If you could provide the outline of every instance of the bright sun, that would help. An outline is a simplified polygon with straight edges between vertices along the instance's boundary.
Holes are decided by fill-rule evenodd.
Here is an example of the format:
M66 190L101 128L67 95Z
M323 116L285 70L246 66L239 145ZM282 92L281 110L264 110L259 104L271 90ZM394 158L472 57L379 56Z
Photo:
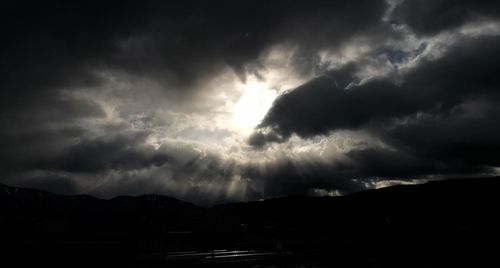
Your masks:
M242 94L238 101L235 104L233 112L233 122L240 132L245 135L250 134L254 127L260 123L271 106L277 95L277 93L274 89L270 89L268 83L264 81L260 81L252 77L246 83L242 84L239 89Z

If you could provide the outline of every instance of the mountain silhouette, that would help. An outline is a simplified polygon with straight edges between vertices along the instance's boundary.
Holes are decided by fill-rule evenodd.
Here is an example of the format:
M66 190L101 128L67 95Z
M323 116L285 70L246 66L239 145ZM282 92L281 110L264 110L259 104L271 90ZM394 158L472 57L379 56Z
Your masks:
M213 252L217 250L245 250L244 252L273 252L275 259L268 259L258 265L290 267L297 265L316 267L432 267L481 266L494 260L500 233L500 177L436 181L419 185L400 185L338 197L318 197L294 196L255 202L227 204L204 208L172 198L158 195L147 195L135 197L121 196L108 200L104 200L85 195L65 196L37 190L0 185L0 225L2 232L2 259L20 266L38 264L57 266L86 267L90 265L110 265L124 267L201 267L207 263L169 263L166 257L170 252ZM246 260L237 267L254 267L255 262Z

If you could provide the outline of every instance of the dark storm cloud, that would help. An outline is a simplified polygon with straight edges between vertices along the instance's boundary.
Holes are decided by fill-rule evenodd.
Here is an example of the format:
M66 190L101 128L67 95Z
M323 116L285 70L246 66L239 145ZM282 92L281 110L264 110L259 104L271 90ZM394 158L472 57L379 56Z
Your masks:
M342 81L353 69L338 70L317 78L289 92L278 98L261 124L262 132L257 132L253 137L259 137L258 142L252 142L255 147L262 147L265 142L281 142L294 133L305 138L344 129L364 130L374 135L393 148L392 150L355 149L347 154L355 164L358 174L368 176L403 177L419 175L487 171L489 166L498 166L500 160L495 154L499 147L498 138L500 131L496 123L500 117L497 107L500 105L499 80L497 74L500 69L498 49L500 42L499 37L487 37L456 43L442 58L420 62L419 66L405 74L395 83L391 77L372 80L358 86L345 88L346 82L340 83L334 79L339 76Z
M413 30L419 34L428 35L435 34L442 31L456 28L468 22L488 18L498 19L500 16L500 3L495 0L485 0L481 1L467 0L407 0L396 7L392 19L396 22L407 24Z
M290 195L298 195L307 194L316 189L337 190L341 192L346 193L362 190L365 186L358 181L352 179L358 175L356 170L353 170L338 163L331 163L308 159L293 160L291 159L284 159L262 166L248 166L243 171L244 176L253 179L252 183L261 186L263 190L256 193L254 198L266 198Z
M375 121L390 120L420 112L445 112L473 96L480 96L486 94L498 94L498 87L500 82L497 77L497 71L500 67L499 62L500 58L497 52L500 42L500 38L483 38L479 40L465 41L452 47L442 59L425 61L419 67L402 76L403 83L394 81L391 77L374 79L360 85L348 87L348 78L355 82L351 67L333 71L312 80L301 86L284 94L276 100L261 124L262 128L269 127L275 133L288 138L293 132L304 137L327 133L332 130L349 129L357 129Z
M267 144L267 143L274 142L281 142L285 139L283 137L274 132L267 133L263 132L255 132L250 136L248 140L248 144L252 146L257 148L261 148Z
M84 140L63 150L59 155L51 159L47 159L38 165L38 167L47 170L51 170L81 173L79 172L90 173L95 173L107 171L114 169L123 170L148 168L153 165L160 166L169 161L171 157L164 153L157 152L150 146L144 145L144 139L147 133L137 133L124 136L120 136L108 138L103 138L95 140Z
M244 80L248 73L258 74L261 65L258 58L274 45L283 44L296 48L289 67L303 74L311 73L318 65L318 49L338 47L354 36L377 32L388 32L381 19L387 5L383 0L331 1L145 1L7 1L0 3L0 26L3 36L0 49L0 122L2 129L0 136L0 164L2 176L33 172L61 172L71 177L73 173L100 174L113 170L122 171L167 165L178 174L194 175L184 170L199 170L199 176L212 176L209 169L217 173L218 160L202 161L196 155L185 163L177 163L178 156L185 154L184 150L173 152L158 151L146 145L147 133L140 137L128 127L119 127L115 130L106 129L98 120L111 120L102 102L94 98L91 89L97 90L107 83L101 72L116 71L135 77L151 79L159 83L165 92L186 96L185 101L189 102L190 92L228 66ZM198 169L192 166L207 166Z
M247 198L252 199L278 197L290 195L325 194L331 193L338 194L346 194L366 190L372 183L382 180L412 180L425 178L425 176L438 174L440 176L463 174L487 174L492 172L491 168L471 162L463 161L437 160L433 158L424 158L410 152L378 148L369 148L363 149L357 148L347 153L345 159L338 159L334 161L326 161L319 159L285 159L269 163L263 167L253 166L244 167L242 174L252 179L251 183L259 190L253 192Z
M308 137L320 134L325 134L334 129L350 129L357 128L373 119L406 114L413 112L416 107L408 97L389 81L376 81L350 89L339 87L335 80L335 71L332 76L324 75L313 80L285 94L276 100L260 126L261 127L269 127L274 131L270 135L277 134L285 138L294 133L304 137ZM394 98L399 99L397 103L391 103Z
M429 154L428 158L413 154L404 150L392 150L377 148L371 148L367 149L356 149L346 154L350 160L349 165L354 172L354 177L363 178L368 178L372 177L391 179L411 179L434 174L444 175L445 174L474 174L491 172L490 167L465 162L467 161L456 162L445 159L441 161L436 159L435 155Z
M17 102L10 102L6 100L5 105L0 108L0 119L2 130L0 133L0 145L1 149L0 158L0 173L4 174L14 170L19 171L32 165L27 163L50 157L67 146L73 143L73 141L82 137L89 131L76 123L82 120L96 119L104 117L105 113L100 105L92 101L67 98L61 98L58 96L44 95L40 95L36 98L26 98Z
M500 68L499 39L495 37L459 40L440 59L419 61L418 66L407 73L398 73L398 66L419 55L428 48L424 42L413 52L385 44L388 39L401 41L404 37L383 20L388 5L382 0L292 1L90 1L3 1L0 5L0 19L3 38L0 47L0 180L65 193L75 193L83 190L82 185L101 185L92 192L107 197L120 194L162 193L203 203L232 200L242 196L251 199L302 193L317 189L351 192L365 188L362 177L409 178L422 175L482 172L500 164L494 153L500 149L500 130L495 124L500 115L497 72ZM191 103L197 90L205 88L209 80L229 67L244 81L250 73L259 78L264 68L262 58L275 44L294 50L287 62L289 69L299 76L322 75L279 97L257 130L248 140L252 146L262 149L269 143L283 143L295 134L305 139L339 130L359 130L381 139L388 147L354 147L335 162L312 157L275 159L263 167L239 164L197 144L184 144L183 140L200 142L198 136L214 140L232 135L225 129L199 130L190 126L172 127L177 121L190 120L191 116L170 115L160 118L151 110L162 105L148 105L157 100L141 99L150 92L133 83L121 91L108 84L109 80L125 78L151 81L167 98L181 96L184 109L207 109ZM495 1L408 1L396 7L390 19L405 24L416 33L428 36L482 18L497 18L499 6ZM319 52L336 53L347 45L363 46L367 39L380 48L333 70L327 71ZM378 78L361 82L357 74L367 65L384 58L393 70L388 78ZM166 132L157 148L151 144L156 132ZM114 72L123 75L109 78Z
M34 176L36 177L31 177L16 183L20 186L29 187L51 192L52 193L67 195L71 195L78 194L79 192L78 188L70 177L60 176Z
M374 1L361 0L357 1L278 1L266 2L204 1L68 1L2 1L1 25L4 37L0 45L0 100L0 115L2 126L16 136L15 130L29 125L35 132L54 132L53 127L46 126L56 121L70 122L77 118L103 115L102 109L96 104L81 101L61 100L61 89L68 90L95 86L103 82L96 72L108 69L122 70L134 76L151 77L162 82L164 90L174 90L181 94L192 90L193 85L213 75L226 66L230 66L244 79L245 72L260 65L256 62L260 53L277 42L289 42L301 48L296 60L299 68L306 69L304 63L310 61L307 57L321 47L338 45L351 36L378 24L385 5L382 0ZM44 144L43 135L37 141ZM21 136L30 134L22 132Z
M319 190L324 190L324 194L332 191L338 194L346 194L367 189L371 183L382 180L409 180L422 179L429 175L438 175L442 177L450 175L489 174L493 171L487 164L498 165L498 158L494 153L498 148L498 143L489 146L484 143L476 143L468 141L470 143L446 144L439 144L435 147L417 147L392 149L382 148L356 148L345 154L345 158L328 161L314 158L277 160L262 167L250 166L243 169L243 174L252 179L252 184L260 185L263 190L254 192L251 199L276 197L290 195L300 195L314 193ZM406 146L413 145L406 140L400 140ZM463 150L465 146L473 145L467 150ZM495 162L485 162L493 158ZM414 138L418 135L414 133L412 137ZM453 152L457 154L450 157ZM431 146L430 143L423 146ZM441 150L445 150L446 156Z
M2 43L2 62L1 66L3 91L9 96L20 90L34 90L79 84L86 85L99 82L92 74L92 69L105 67L123 69L135 75L153 76L168 82L173 88L189 89L190 85L216 72L227 64L244 77L245 69L254 67L260 52L278 42L291 42L302 47L304 56L310 54L319 47L339 44L346 38L378 23L385 6L384 1L360 1L299 1L291 3L287 1L257 2L213 1L143 1L139 2L133 1L9 1L5 1L2 22L6 37Z
M500 166L500 159L497 154L500 144L500 128L497 123L500 116L500 110L498 106L500 100L497 95L486 100L480 99L476 102L471 104L467 109L479 109L475 115L470 115L468 111L463 111L462 107L455 108L450 114L427 116L418 120L409 120L408 123L392 128L384 130L383 134L387 141L407 152L425 159L434 159L443 163L452 163L457 166L467 167L474 166Z

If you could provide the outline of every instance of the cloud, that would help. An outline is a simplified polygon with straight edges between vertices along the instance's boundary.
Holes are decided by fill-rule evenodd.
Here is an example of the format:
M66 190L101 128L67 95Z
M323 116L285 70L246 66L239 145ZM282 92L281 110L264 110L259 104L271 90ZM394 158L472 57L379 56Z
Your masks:
M57 194L70 195L79 194L79 190L78 188L70 177L60 176L36 176L23 179L18 178L17 184L21 186L38 189L46 191Z
M373 119L408 113L414 111L413 103L393 84L388 81L373 81L358 87L348 89L338 86L339 84L336 80L336 71L330 75L326 75L316 78L278 98L260 125L262 128L268 127L281 136L289 137L293 132L303 137L313 136L319 134L325 134L332 130L339 129L353 129L359 127ZM398 99L398 103L391 103L394 98Z
M463 25L471 21L475 21L494 18L498 19L500 15L500 5L498 1L490 0L483 1L463 0L439 0L435 1L431 0L407 0L397 5L392 15L395 22L402 23L408 26L414 31L419 34L426 35L432 35L439 32L458 28Z
M283 142L295 134L303 138L309 138L342 130L363 130L380 139L388 148L361 148L352 150L346 153L351 168L356 171L353 176L365 177L376 176L388 178L397 178L421 176L432 174L493 172L491 168L499 165L498 158L493 154L498 148L498 137L500 131L493 122L498 121L499 115L497 107L500 103L498 89L500 82L494 73L500 68L496 51L500 41L499 37L485 37L480 39L464 40L451 46L442 57L422 60L418 66L403 73L396 79L392 76L371 79L363 83L347 86L346 76L356 83L352 68L348 68L332 71L284 94L276 100L256 132L257 142L250 142L253 146L261 148L267 143ZM264 130L266 134L259 134Z
M94 140L84 140L63 150L60 154L51 159L44 159L38 168L49 170L53 170L79 173L83 172L96 173L110 170L111 169L121 169L125 170L146 168L153 165L159 166L164 164L169 161L171 157L167 153L158 152L151 147L144 144L144 140L146 133L133 133L125 136L105 137Z
M199 1L185 1L173 3L166 3L159 1L148 1L137 3L126 1L74 1L70 3L63 1L47 1L42 4L35 1L8 2L2 21L9 38L2 42L2 86L9 90L31 90L93 84L100 82L93 74L96 68L120 69L138 76L149 76L164 82L167 90L189 91L197 83L213 75L226 66L230 66L237 73L243 77L259 65L257 61L260 53L277 43L290 42L300 47L300 55L309 55L322 46L333 46L358 33L373 27L384 10L385 4L382 0L373 1L359 0L334 2L314 1L302 1L291 3L284 1L265 3L222 1L211 2ZM299 69L303 63L298 55Z
M441 58L423 62L417 67L405 73L397 81L389 77L375 78L356 86L352 68L346 68L332 71L312 80L301 86L282 95L276 100L259 127L272 129L274 133L287 137L294 133L304 137L327 133L331 131L346 129L355 129L366 127L371 123L383 123L390 124L394 120L417 114L421 112L442 113L448 111L471 97L487 94L496 94L496 89L499 83L495 76L495 70L499 69L496 48L500 43L500 38L484 38L484 39L460 42L453 47Z
M434 159L442 164L451 163L455 168L462 167L477 167L482 168L498 166L500 162L495 153L500 146L500 141L498 137L500 130L495 123L500 115L498 107L498 96L486 99L482 98L469 100L465 104L459 105L447 114L423 116L419 119L411 118L404 124L399 124L392 128L384 129L382 134L388 142L403 149L407 152L425 159Z
M495 154L500 146L497 124L499 98L497 72L499 68L498 5L492 1L390 1L376 0L239 2L190 0L172 3L161 1L54 1L8 1L2 4L1 26L5 37L0 44L0 173L2 182L53 190L59 193L89 193L104 197L126 194L156 193L169 195L203 204L316 192L345 193L360 190L379 180L413 180L436 175L487 173L500 164ZM280 94L254 133L249 137L232 124L237 101L255 88L252 83L265 87L262 91ZM249 106L243 113L253 112Z

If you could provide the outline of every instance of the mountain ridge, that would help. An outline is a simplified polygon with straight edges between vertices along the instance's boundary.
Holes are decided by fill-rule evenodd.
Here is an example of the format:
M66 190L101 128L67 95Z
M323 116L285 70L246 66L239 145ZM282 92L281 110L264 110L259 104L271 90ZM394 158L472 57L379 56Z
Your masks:
M218 249L289 252L296 263L319 261L325 267L337 266L346 267L420 267L419 263L409 264L406 260L414 258L425 264L437 264L429 267L458 267L464 263L473 266L482 261L495 260L496 248L487 246L500 239L500 177L484 178L437 181L418 185L402 185L370 190L340 197L317 197L295 196L243 203L232 203L204 208L172 198L155 195L132 197L124 196L104 200L85 195L79 196L63 196L36 190L0 185L0 235L7 251L1 251L9 261L24 261L23 265L30 265L30 259L23 258L26 254L37 257L37 262L59 267L83 267L106 264L125 267L178 267L165 264L164 253L181 251L204 251Z
M423 183L411 184L400 184L377 188L369 189L338 196L321 196L297 195L273 197L263 200L243 201L231 202L213 205L208 207L202 206L186 201L177 198L159 194L124 195L120 195L109 198L101 198L88 194L80 194L70 195L58 194L48 191L30 187L21 187L0 183L0 187L2 190L0 193L0 197L7 195L19 195L19 193L24 194L38 195L40 197L56 197L72 199L76 199L80 198L85 199L92 199L100 201L108 201L112 202L123 199L153 199L157 198L179 203L192 205L196 207L209 209L213 208L236 205L249 204L274 201L278 200L299 198L326 199L338 199L362 195L366 195L371 193L392 191L400 189L403 190L413 189L421 187L444 185L453 183L454 185L465 184L471 186L478 183L480 181L492 183L497 181L500 185L500 176L491 176L489 177L453 179L443 179L428 181Z

